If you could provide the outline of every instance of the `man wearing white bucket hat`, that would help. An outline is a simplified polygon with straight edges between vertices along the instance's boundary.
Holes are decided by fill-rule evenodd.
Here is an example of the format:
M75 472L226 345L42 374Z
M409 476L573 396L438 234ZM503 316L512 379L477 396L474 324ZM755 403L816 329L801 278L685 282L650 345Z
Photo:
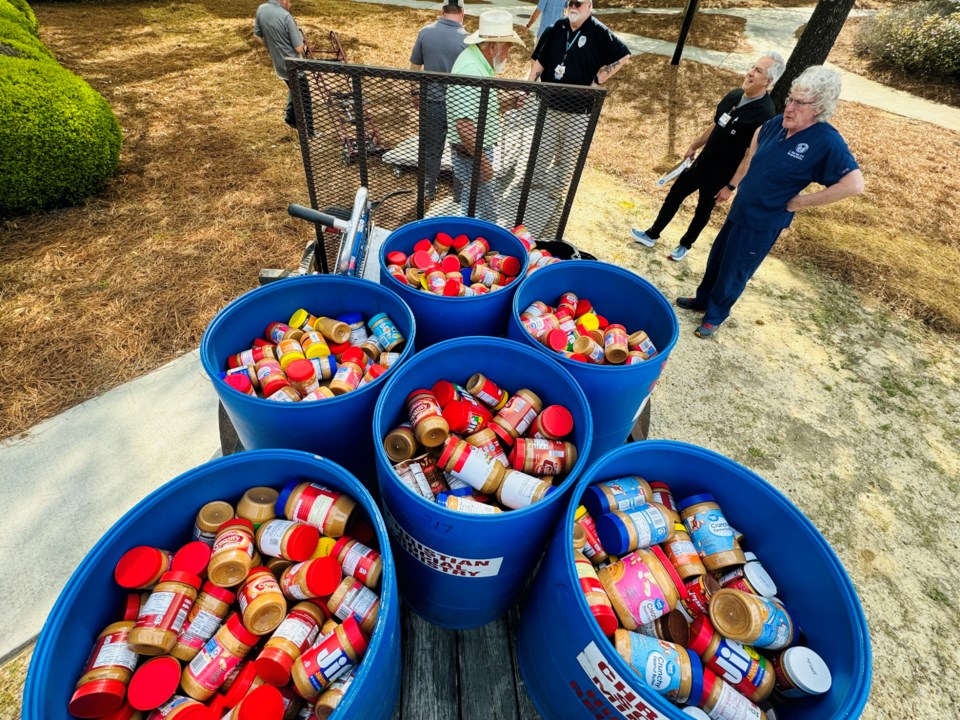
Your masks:
M452 159L454 174L463 189L461 196L461 211L465 216L468 212L474 157L480 152L480 174L476 200L475 217L497 223L496 202L493 178L493 147L500 133L500 109L496 90L489 90L486 104L482 104L482 88L477 86L451 86L447 91L448 131L452 141ZM488 78L503 72L512 45L523 46L523 42L513 27L513 16L509 11L494 10L481 13L479 20L479 29L464 40L467 46L454 63L450 74ZM481 116L484 120L482 137L477 137Z

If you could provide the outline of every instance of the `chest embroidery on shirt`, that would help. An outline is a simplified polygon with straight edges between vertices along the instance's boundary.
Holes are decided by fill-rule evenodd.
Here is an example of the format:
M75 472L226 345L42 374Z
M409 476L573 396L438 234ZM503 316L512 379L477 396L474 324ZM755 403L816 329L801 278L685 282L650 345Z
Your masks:
M578 47L581 48L586 44L587 40L586 36L581 36L578 41Z
M799 160L803 160L806 153L810 146L806 143L798 143L794 150L789 151L788 154L791 157Z

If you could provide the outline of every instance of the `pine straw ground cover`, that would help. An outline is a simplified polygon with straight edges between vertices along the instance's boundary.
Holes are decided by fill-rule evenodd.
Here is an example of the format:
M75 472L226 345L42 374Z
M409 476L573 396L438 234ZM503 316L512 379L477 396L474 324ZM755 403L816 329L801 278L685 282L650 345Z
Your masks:
M285 204L307 200L298 146L280 119L286 90L271 70L266 53L251 39L252 4L235 0L196 0L176 3L37 4L42 36L64 65L87 79L113 106L125 132L120 171L105 193L84 206L5 221L0 228L0 333L5 339L0 378L8 391L0 402L0 437L11 436L60 411L148 371L198 345L203 329L218 309L254 285L260 267L292 267L313 230L286 215ZM809 261L851 282L858 288L946 330L960 330L956 268L960 263L960 178L946 169L960 167L960 136L845 102L835 120L863 165L869 191L861 198L801 216L777 252ZM613 84L590 156L591 167L636 190L635 208L623 210L623 228L648 221L663 195L651 183L709 122L715 101L740 80L732 73L686 61L677 72L662 57L635 57ZM315 41L336 28L352 62L405 67L416 29L435 14L368 4L302 0L294 10ZM506 75L524 77L527 64L517 52ZM581 187L582 198L592 200L590 187Z

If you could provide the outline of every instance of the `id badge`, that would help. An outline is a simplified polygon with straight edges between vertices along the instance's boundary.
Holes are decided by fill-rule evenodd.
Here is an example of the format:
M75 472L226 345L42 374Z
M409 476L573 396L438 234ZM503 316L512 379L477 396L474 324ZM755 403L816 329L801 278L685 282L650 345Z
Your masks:
M559 64L555 69L554 76L556 80L561 80L565 73L565 64Z
M730 121L732 116L728 113L724 112L721 116L717 122L717 123L721 128L725 127Z

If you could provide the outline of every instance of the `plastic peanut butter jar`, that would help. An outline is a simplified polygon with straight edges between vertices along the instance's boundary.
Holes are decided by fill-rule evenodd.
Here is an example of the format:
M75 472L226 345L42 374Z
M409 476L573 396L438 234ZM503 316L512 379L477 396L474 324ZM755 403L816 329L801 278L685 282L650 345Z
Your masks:
M140 611L136 624L128 635L129 649L141 655L155 656L168 654L174 647L185 620L197 597L201 584L200 578L190 573L172 571L163 575L160 582L154 588L146 603Z
M792 644L796 638L796 628L785 608L775 600L733 589L723 589L716 593L711 600L709 607L711 620L719 633L728 638L763 649L776 650L785 648Z
M322 534L328 537L337 538L343 535L350 517L356 506L356 501L347 495L316 483L300 482L293 480L284 487L279 496L276 503L277 514L282 514L289 520L306 523L319 529Z
M256 551L253 532L253 524L248 520L240 518L225 522L219 530L214 545L212 554L207 569L209 579L214 585L227 588L232 587L243 581L253 564L253 558Z
M678 703L698 700L703 695L703 671L701 662L697 655L676 644L625 630L619 629L615 631L613 641L618 654L632 666L649 687L659 694Z
M449 425L442 415L442 410L436 398L430 390L424 389L418 389L409 394L406 401L410 420L413 426L417 441L427 448L439 447L446 440L450 432Z
M355 618L351 615L329 635L298 658L292 667L292 679L298 694L309 701L315 701L323 691L337 678L347 673L358 664L366 651L368 643Z
M595 521L599 538L605 549L617 555L621 555L640 548L645 548L662 543L673 537L675 531L668 521L665 508L653 503L648 503L640 507L622 512L616 510L599 516Z
M643 506L653 500L653 495L650 484L643 478L639 476L628 476L618 479L597 483L588 487L584 492L582 502L588 511L595 519L612 510L626 511Z
M774 689L775 677L770 662L751 647L721 636L714 628L707 616L700 616L690 626L688 648L699 655L704 664L734 687L737 691L752 701L757 703L765 701Z
M704 566L711 573L735 565L742 565L746 562L744 555L735 540L734 533L713 496L709 494L701 494L686 498L678 504L681 520L686 526L692 540L697 548Z
M237 506L237 516L250 521L255 531L265 522L276 517L275 506L278 495L277 489L267 487L255 487L247 490L242 497Z
M253 568L237 594L238 601L244 626L251 632L257 635L264 635L273 632L283 620L287 611L287 604L276 578L268 568L261 566Z
M620 560L600 570L598 575L624 628L636 631L640 625L649 623L675 609L684 590L683 582L659 547L655 546L650 550L639 549Z
M234 510L231 504L224 501L214 501L204 505L197 514L192 540L201 541L208 545L212 548L218 530L221 525L234 517Z

